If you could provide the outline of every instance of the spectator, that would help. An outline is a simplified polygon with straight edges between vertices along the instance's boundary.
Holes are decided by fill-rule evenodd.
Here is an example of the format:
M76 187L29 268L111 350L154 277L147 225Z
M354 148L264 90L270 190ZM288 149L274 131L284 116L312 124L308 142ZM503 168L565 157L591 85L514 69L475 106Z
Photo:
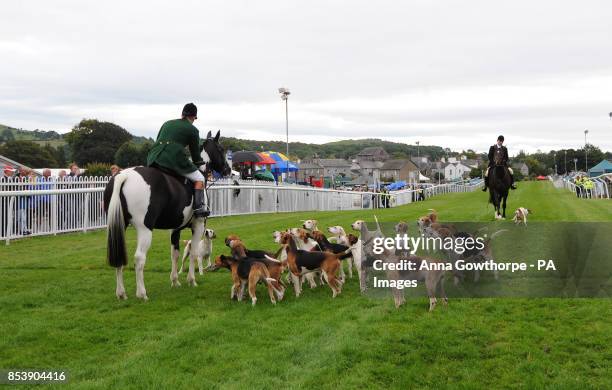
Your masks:
M65 178L67 174L65 170L60 170L58 174L58 179L62 180L65 179Z
M8 165L5 165L4 168L3 173L3 177L7 178L11 178L13 177L15 173L15 169L12 167Z
M50 229L50 212L52 195L48 194L34 196L33 206L37 212L38 221L37 225L40 227L46 226ZM35 187L38 190L52 190L54 186L50 169L43 169L43 177L37 180Z
M17 209L18 207L17 216L17 228L18 234L25 235L30 235L32 231L28 228L29 224L29 214L31 197L27 196L19 196L17 202ZM23 167L19 167L18 177L20 182L25 183L30 183L31 179L32 172L28 169L22 166ZM19 186L19 190L28 190L32 189L30 184Z
M79 177L81 174L81 173L80 169L76 163L73 163L69 165L70 172L69 176L73 178Z
M112 165L110 169L111 173L112 178L113 177L122 170L116 165Z
M582 188L582 177L581 175L577 175L574 181L575 183L576 196L579 197L581 196Z

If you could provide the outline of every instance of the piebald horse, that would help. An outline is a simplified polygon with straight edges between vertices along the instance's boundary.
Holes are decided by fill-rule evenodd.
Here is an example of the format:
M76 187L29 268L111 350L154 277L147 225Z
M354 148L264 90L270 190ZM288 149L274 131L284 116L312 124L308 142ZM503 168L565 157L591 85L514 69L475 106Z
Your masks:
M125 231L128 224L132 224L137 230L137 248L135 254L136 296L144 300L148 299L144 283L144 269L147 253L150 247L153 229L172 229L171 242L171 251L172 269L170 277L172 286L179 286L177 267L179 252L180 230L190 226L193 233L192 244L197 249L205 227L205 218L193 219L193 182L186 183L184 178L163 172L156 168L140 166L126 169L109 181L104 193L104 203L107 214L107 255L109 264L116 268L116 296L120 299L127 299L123 281L123 269L128 263L125 241ZM223 148L219 143L220 131L213 139L209 131L207 137L201 148L201 157L205 164L200 168L205 176L213 170L227 177L232 171L228 165ZM195 275L195 264L197 251L191 251L189 270L187 278L188 285L196 286Z
M500 150L498 148L494 156L494 165L490 170L488 177L489 198L489 202L492 203L495 209L495 219L506 218L506 203L511 183L511 178L506 166L502 162L502 158ZM500 208L502 209L502 213L500 213Z

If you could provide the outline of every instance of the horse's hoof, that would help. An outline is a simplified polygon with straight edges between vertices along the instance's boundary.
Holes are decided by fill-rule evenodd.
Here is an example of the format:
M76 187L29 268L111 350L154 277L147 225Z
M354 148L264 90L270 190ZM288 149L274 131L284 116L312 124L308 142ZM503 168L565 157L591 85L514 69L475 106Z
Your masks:
M181 283L177 280L173 280L175 281L171 281L171 287L180 287L181 285Z
M117 293L116 295L119 300L127 300L127 296L125 292L121 293Z

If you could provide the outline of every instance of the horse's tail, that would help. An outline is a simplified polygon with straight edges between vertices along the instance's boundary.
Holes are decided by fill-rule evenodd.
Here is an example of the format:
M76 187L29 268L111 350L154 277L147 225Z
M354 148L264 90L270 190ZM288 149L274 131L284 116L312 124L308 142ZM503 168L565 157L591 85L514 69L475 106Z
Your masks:
M128 176L125 174L119 174L114 177L114 185L107 212L107 257L109 265L118 268L127 265L127 255L125 241L125 220L120 197L122 187Z

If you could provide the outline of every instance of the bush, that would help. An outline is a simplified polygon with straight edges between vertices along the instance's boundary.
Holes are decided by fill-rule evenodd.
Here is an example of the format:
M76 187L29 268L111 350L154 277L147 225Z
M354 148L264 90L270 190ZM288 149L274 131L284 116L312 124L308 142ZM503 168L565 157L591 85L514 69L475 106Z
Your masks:
M147 155L153 145L151 142L145 142L140 145L132 141L128 141L121 145L115 154L114 160L117 165L123 168L142 165L146 165Z
M110 176L111 174L110 170L111 164L105 163L92 162L85 165L84 169L86 170L82 176L90 177L105 176Z

